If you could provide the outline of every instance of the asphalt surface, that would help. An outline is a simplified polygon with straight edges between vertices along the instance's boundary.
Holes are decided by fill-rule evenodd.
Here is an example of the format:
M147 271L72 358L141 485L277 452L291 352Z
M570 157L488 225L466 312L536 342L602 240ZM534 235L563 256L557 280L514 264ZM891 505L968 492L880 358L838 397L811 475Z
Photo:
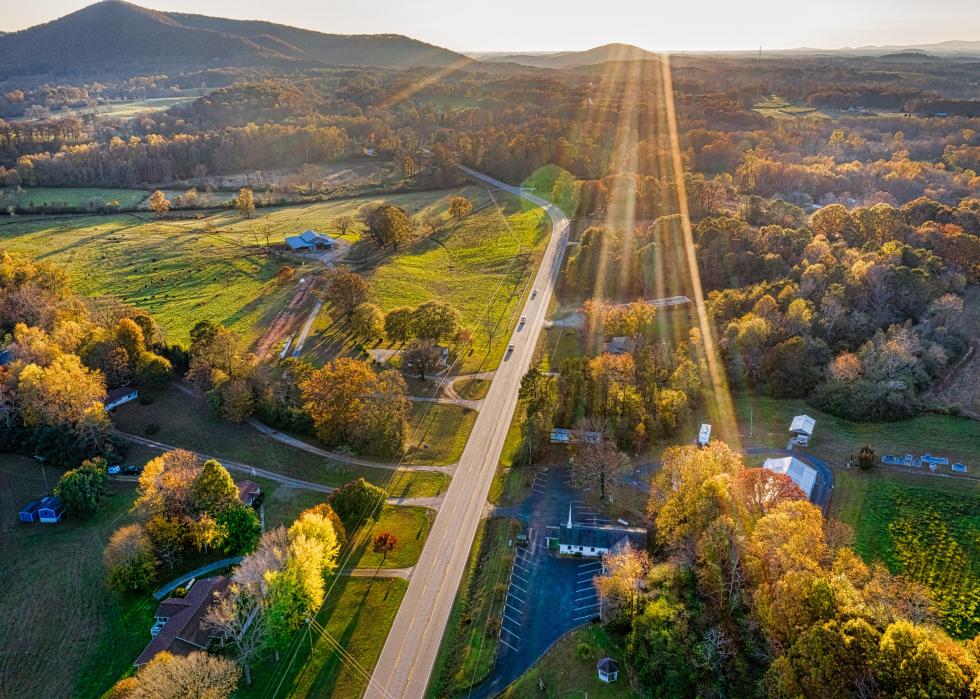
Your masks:
M461 168L469 175L489 185L513 194L544 208L552 221L551 236L533 284L538 293L527 300L521 314L527 317L526 323L516 328L510 340L515 348L501 362L457 467L375 668L365 696L371 699L382 697L399 697L418 699L424 695L477 529L515 407L521 378L530 366L537 339L545 319L568 236L568 220L560 210L545 200L466 168Z

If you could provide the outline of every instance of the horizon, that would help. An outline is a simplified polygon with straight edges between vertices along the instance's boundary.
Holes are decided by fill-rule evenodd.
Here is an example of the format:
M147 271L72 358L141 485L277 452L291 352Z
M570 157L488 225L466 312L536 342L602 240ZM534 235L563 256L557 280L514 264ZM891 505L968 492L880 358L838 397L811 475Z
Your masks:
M963 27L976 27L975 33L980 34L980 5L962 0L941 0L925 9L907 0L889 3L875 1L859 3L831 0L816 8L788 8L774 0L751 0L739 6L713 1L711 11L676 5L654 11L633 0L615 0L599 18L580 0L565 4L560 15L546 7L524 7L514 0L502 0L491 17L467 18L461 23L446 22L460 7L448 0L421 0L410 7L391 6L384 0L370 0L354 5L321 7L304 0L285 0L271 7L255 0L233 3L220 0L203 3L186 0L156 0L130 3L152 10L206 15L240 20L269 22L330 34L400 34L462 53L491 54L535 54L585 50L613 43L629 44L653 52L733 52L805 50L828 51L905 47L954 42L976 42L979 38L963 37ZM19 11L14 23L0 29L12 33L46 23L97 3L86 0L40 0ZM679 39L673 26L692 26L699 24L688 40ZM854 18L843 27L836 20L844 11ZM556 28L542 37L539 27L543 22ZM522 12L522 22L511 22L512 14ZM758 17L771 18L760 28ZM619 19L636 15L641 21ZM487 40L488 33L498 36L497 40Z

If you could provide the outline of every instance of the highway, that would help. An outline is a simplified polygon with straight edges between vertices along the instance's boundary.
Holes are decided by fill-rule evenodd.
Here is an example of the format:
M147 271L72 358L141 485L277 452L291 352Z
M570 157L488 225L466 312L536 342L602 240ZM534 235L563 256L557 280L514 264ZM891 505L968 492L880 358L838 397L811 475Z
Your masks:
M532 286L538 293L529 295L521 312L527 319L525 324L517 326L510 340L515 349L504 357L496 373L437 516L372 676L372 680L365 696L371 698L395 697L421 699L424 695L458 588L460 584L517 401L520 382L529 367L538 337L544 323L568 238L568 219L558 208L545 200L470 169L460 167L471 177L522 198L545 209L552 222L551 235Z

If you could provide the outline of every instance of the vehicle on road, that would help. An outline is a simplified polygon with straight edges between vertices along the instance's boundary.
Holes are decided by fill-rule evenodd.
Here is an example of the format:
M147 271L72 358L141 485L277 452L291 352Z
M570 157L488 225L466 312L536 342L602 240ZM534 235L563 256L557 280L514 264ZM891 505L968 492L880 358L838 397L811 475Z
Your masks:
M122 474L129 475L139 475L143 470L143 466L133 465L127 465L121 469Z
M507 355L509 356L514 350L515 349L514 344L509 344L507 350Z
M536 297L537 293L537 289L535 288L533 288L531 292L531 297L529 298L533 299Z
M107 471L108 475L116 475L120 473L123 467L119 465L113 465L108 467Z
M521 316L519 323L519 327L523 327L526 323L527 320L526 316Z

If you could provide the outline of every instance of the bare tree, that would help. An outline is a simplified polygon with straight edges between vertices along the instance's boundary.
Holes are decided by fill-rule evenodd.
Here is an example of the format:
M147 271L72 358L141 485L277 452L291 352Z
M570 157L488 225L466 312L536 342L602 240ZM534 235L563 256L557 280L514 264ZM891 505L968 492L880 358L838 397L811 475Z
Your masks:
M218 632L222 645L228 644L233 648L237 662L242 666L246 684L251 686L250 660L258 655L263 647L267 636L267 628L265 616L263 612L261 595L257 586L243 586L232 582L227 592L211 604L204 619L205 627Z
M594 419L584 419L577 425L577 452L575 460L571 464L572 479L581 487L598 487L601 500L605 499L608 481L614 474L628 469L630 465L629 458L618 449L609 434L608 422Z

